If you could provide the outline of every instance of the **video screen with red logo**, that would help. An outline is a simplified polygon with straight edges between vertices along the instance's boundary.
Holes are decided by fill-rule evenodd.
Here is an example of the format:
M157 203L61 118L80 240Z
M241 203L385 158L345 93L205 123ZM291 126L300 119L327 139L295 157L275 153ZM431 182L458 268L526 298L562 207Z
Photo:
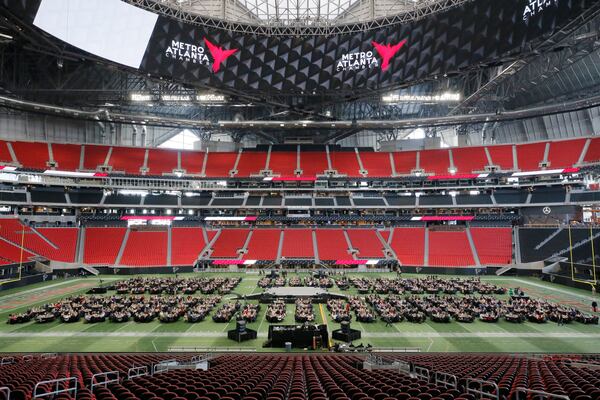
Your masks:
M72 46L105 59L155 76L193 84L247 91L292 92L308 94L335 91L359 92L393 87L462 71L482 64L491 65L508 60L528 50L530 44L561 28L594 5L597 0L518 0L514 1L474 0L416 21L342 35L268 35L247 34L185 23L163 15L158 15L118 0L0 0L0 4L14 15Z

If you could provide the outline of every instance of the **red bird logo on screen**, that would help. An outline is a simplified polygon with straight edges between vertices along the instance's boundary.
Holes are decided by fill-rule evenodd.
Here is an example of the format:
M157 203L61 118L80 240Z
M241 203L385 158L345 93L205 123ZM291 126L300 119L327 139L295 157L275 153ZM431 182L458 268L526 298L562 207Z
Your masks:
M238 51L238 49L224 50L223 48L213 44L208 39L204 38L204 40L214 60L213 65L213 72L218 72L222 63L223 63L231 56Z
M387 44L385 45L374 42L376 41L371 42L383 60L382 65L382 70L385 71L389 68L390 61L402 47L406 44L407 40L405 39L395 45Z

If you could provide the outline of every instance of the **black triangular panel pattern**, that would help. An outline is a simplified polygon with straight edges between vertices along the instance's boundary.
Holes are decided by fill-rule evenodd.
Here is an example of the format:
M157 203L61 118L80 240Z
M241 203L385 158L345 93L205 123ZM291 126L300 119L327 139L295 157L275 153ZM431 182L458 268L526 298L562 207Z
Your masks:
M205 85L238 90L281 91L337 90L354 91L392 87L427 78L446 72L458 72L484 63L490 64L507 55L517 56L526 43L540 41L542 37L557 31L592 7L598 7L598 0L562 0L558 2L534 2L545 6L534 14L524 19L524 10L530 0L473 0L462 5L409 23L392 25L376 29L330 36L266 36L258 34L245 34L199 25L192 25L164 16L159 16L144 55L140 68L143 73L197 85ZM174 41L200 47L209 58L209 64L187 61L166 56L166 50ZM33 23L41 0L0 0L0 5L26 23ZM405 39L407 43L391 58L388 71L381 69L382 58L372 42L394 45ZM218 72L214 73L212 67L214 57L205 46L205 37L222 50L238 50L223 61ZM379 66L369 68L366 61L362 67L350 69L339 65L343 59L361 59L370 54L378 61Z

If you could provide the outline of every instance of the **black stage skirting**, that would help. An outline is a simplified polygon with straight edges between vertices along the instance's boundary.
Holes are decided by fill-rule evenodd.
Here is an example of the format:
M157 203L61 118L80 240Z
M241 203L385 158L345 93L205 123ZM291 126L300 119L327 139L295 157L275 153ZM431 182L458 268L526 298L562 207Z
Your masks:
M312 348L315 343L318 348L327 348L328 346L329 337L326 325L270 325L268 333L268 343L270 347L284 348L286 342L290 342L293 348Z

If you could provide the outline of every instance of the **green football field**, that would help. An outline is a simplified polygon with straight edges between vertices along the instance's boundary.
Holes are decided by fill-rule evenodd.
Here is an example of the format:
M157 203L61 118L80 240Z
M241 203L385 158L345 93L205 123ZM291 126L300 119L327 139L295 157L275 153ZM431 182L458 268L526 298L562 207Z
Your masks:
M266 305L262 307L257 321L247 326L258 331L258 339L240 344L226 339L226 331L235 327L234 318L229 324L213 322L209 315L203 322L193 324L182 321L165 325L157 321L145 324L135 322L86 324L82 322L67 324L57 321L47 324L30 323L19 325L9 325L5 323L10 313L21 312L34 305L55 301L67 296L84 293L90 288L98 284L98 277L82 279L56 280L19 289L0 292L0 352L133 352L168 351L174 347L201 350L234 351L240 348L257 351L274 351L261 347L266 339L269 324L264 317ZM428 321L423 324L403 322L386 327L382 321L368 324L353 321L351 327L362 330L362 339L354 344L362 343L384 348L418 348L424 352L481 352L540 353L544 352L561 353L600 353L600 326L574 323L562 327L550 322L541 325L529 323L514 324L503 321L490 324L477 321L470 324L454 322L445 324ZM481 278L507 288L522 287L529 296L567 304L589 313L592 300L590 292L547 283L534 278L485 277ZM237 294L248 294L262 291L257 286L258 274L236 274L242 277L240 285L233 291ZM330 319L325 305L315 305L316 323L327 323L330 332L340 326ZM294 324L294 304L288 304L286 323ZM102 276L104 282L127 279L131 277ZM394 274L361 274L371 278L396 275ZM344 294L356 294L355 289L350 289ZM224 300L234 296L226 295Z

